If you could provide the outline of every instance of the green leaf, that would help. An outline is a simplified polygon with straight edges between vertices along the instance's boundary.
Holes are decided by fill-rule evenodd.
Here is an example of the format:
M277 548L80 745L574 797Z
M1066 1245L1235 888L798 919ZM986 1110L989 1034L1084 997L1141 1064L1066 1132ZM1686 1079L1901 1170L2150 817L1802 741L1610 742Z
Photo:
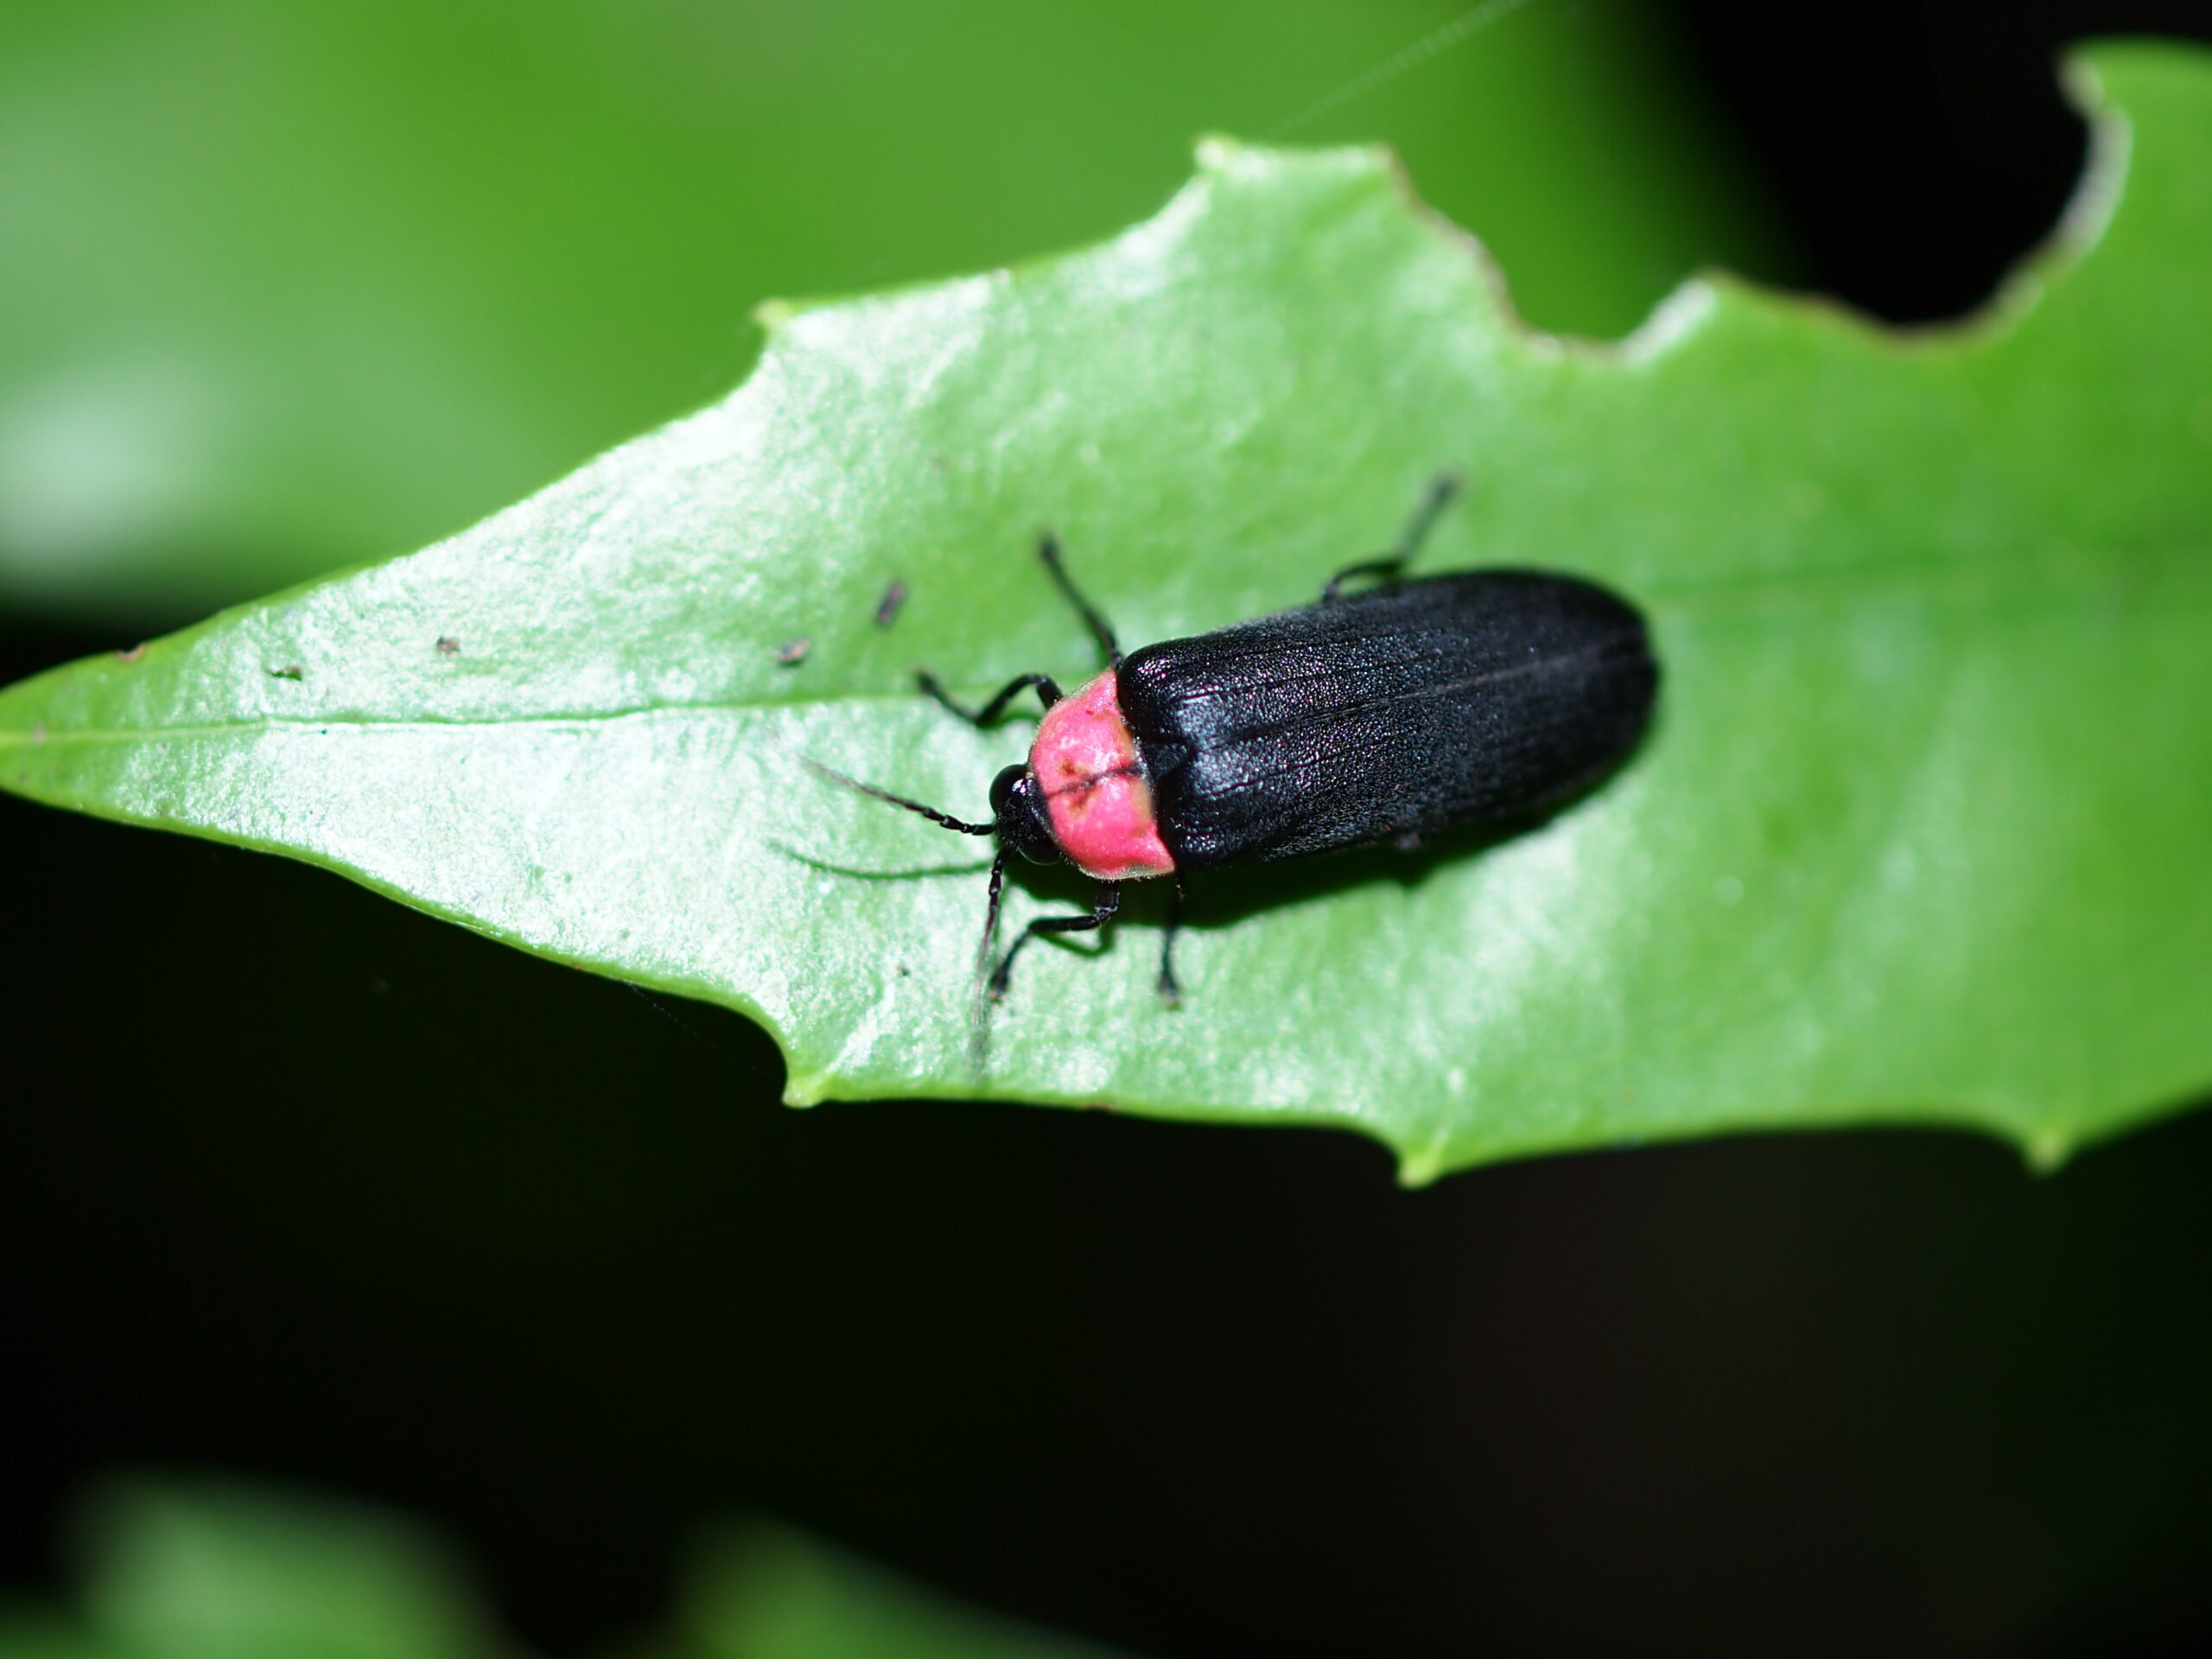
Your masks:
M0 1621L0 1659L482 1659L510 1650L493 1638L480 1611L461 1589L455 1569L408 1523L377 1511L321 1498L292 1497L241 1485L204 1482L183 1486L134 1483L109 1489L90 1515L86 1618L81 1624L49 1616Z
M791 1528L756 1523L726 1534L700 1554L683 1598L685 1641L677 1650L687 1659L1116 1659L1115 1650L965 1605Z
M1156 219L1093 251L909 293L782 313L757 372L725 404L627 446L451 542L0 693L0 784L44 800L297 855L529 950L749 1011L785 1045L792 1098L969 1095L1116 1106L1161 1116L1358 1128L1398 1149L1408 1179L1512 1154L1748 1128L1876 1121L1980 1124L2049 1160L2212 1082L2212 886L2202 874L2212 833L2212 65L2201 52L2103 48L2096 165L2060 249L1969 327L1897 336L1825 307L1717 282L1690 285L1618 350L1529 334L1468 242L1409 203L1382 154L1208 148L1201 176ZM1046 523L1129 641L1191 632L1311 599L1327 571L1382 543L1441 467L1472 480L1427 563L1536 562L1605 579L1649 608L1666 676L1656 733L1622 776L1541 830L1476 855L1346 857L1230 876L1198 892L1179 1013L1157 1005L1146 902L1103 952L1032 951L979 1073L966 1044L969 972L983 894L973 844L817 779L807 757L972 817L1025 731L969 732L911 690L917 661L979 691L1031 668L1078 680L1095 659L1029 552ZM1011 919L1069 905L1076 887L1024 874ZM894 577L912 594L893 629L872 620Z
M803 5L700 5L696 0L384 0L368 6L257 0L13 0L0 27L0 602L173 621L448 533L564 472L608 444L719 394L751 359L746 310L763 293L823 293L938 275L1090 239L1157 205L1183 176L1190 134L1219 124L1265 130L1459 11L1464 0L1122 0L1111 6L1037 5L1031 0L806 0ZM1440 202L1489 226L1543 322L1620 330L1700 259L1753 245L1663 43L1631 0L1538 6L1299 130L1302 138L1383 138L1400 143Z

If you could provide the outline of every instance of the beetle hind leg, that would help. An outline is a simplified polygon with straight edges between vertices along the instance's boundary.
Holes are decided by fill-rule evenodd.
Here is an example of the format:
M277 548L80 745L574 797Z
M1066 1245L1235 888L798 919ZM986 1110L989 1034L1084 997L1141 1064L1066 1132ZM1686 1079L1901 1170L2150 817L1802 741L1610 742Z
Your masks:
M1184 920L1185 893L1181 880L1174 881L1168 917L1164 931L1157 990L1163 1002L1170 1007L1179 1006L1181 996L1180 986L1173 969L1173 949Z
M1325 585L1321 597L1324 604L1341 599L1344 587L1353 579L1370 576L1379 577L1385 584L1401 579L1407 566L1414 560L1438 518L1461 486L1458 476L1446 471L1433 480L1421 502L1389 551L1376 558L1355 563L1338 570Z

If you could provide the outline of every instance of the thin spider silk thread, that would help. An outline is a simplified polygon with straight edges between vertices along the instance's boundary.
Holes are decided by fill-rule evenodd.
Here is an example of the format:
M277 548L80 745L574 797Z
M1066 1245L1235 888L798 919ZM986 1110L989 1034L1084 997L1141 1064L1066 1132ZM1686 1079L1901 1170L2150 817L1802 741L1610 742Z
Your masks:
M676 1027L696 1041L739 1063L747 1073L755 1076L767 1075L764 1068L693 1025L634 982L616 981L645 1002L664 1020Z
M1500 22L1531 3L1534 0L1487 0L1442 25L1377 66L1343 84L1264 135L1270 141L1284 137L1424 64L1486 28Z

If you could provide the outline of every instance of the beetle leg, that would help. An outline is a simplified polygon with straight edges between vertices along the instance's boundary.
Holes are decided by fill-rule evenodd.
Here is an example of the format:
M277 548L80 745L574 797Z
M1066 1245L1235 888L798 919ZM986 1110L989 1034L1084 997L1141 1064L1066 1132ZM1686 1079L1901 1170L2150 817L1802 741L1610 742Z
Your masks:
M1012 965L1021 949L1033 938L1042 935L1101 930L1114 918L1119 906L1120 883L1101 881L1095 888L1092 914L1084 916L1041 918L1032 921L1009 949L991 976L986 995L994 1002L1003 1000L1008 986Z
M1434 480L1392 550L1379 557L1350 565L1337 572L1323 588L1322 602L1338 601L1345 583L1357 577L1378 576L1387 582L1400 579L1406 566L1415 557L1438 518L1460 487L1459 480L1453 474L1443 473Z
M1180 988L1173 968L1173 952L1177 936L1183 925L1185 894L1182 881L1179 879L1173 882L1173 893L1163 938L1160 974L1157 987L1160 996L1170 1007L1179 1004Z
M1405 562L1394 556L1351 564L1338 570L1325 584L1321 596L1321 603L1332 603L1342 598L1342 589L1351 580L1367 576L1378 576L1389 580L1395 579Z
M1037 690L1040 704L1047 710L1061 699L1062 693L1050 675L1032 672L1016 677L977 709L970 709L952 698L936 677L926 671L916 670L916 681L919 689L947 709L979 728L988 727L996 721L1017 695L1032 686Z
M1057 537L1048 532L1039 541L1039 554L1066 598L1076 607L1111 666L1118 669L1123 658L1113 631L1097 610L1089 603L1066 572Z

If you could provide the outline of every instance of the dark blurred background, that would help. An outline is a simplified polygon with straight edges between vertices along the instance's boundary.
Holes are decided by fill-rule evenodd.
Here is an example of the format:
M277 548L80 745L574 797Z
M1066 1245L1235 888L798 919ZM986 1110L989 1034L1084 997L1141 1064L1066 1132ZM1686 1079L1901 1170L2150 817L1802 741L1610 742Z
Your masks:
M2212 1116L2184 1116L2038 1179L1994 1143L1923 1134L1757 1139L1505 1166L1402 1192L1382 1152L1357 1140L939 1103L781 1109L775 1051L744 1020L525 958L300 866L0 801L7 877L0 961L0 1585L49 1592L66 1577L55 1529L73 1495L114 1467L221 1468L378 1498L433 1520L471 1553L509 1624L552 1654L580 1654L660 1614L681 1540L734 1508L781 1513L977 1600L1160 1656L1624 1652L2184 1653L2212 1643ZM715 396L744 371L754 299L916 279L1103 236L1173 190L1200 127L1263 136L1458 10L1421 3L754 5L332 8L334 33L238 3L11 8L0 27L0 670L8 679L296 577L451 530L631 431ZM2083 150L2052 71L2062 41L2123 30L2212 37L2207 3L1708 3L1536 7L1288 136L1396 142L1429 198L1489 238L1538 323L1618 334L1692 266L1719 261L1914 323L1969 311L2063 210Z

